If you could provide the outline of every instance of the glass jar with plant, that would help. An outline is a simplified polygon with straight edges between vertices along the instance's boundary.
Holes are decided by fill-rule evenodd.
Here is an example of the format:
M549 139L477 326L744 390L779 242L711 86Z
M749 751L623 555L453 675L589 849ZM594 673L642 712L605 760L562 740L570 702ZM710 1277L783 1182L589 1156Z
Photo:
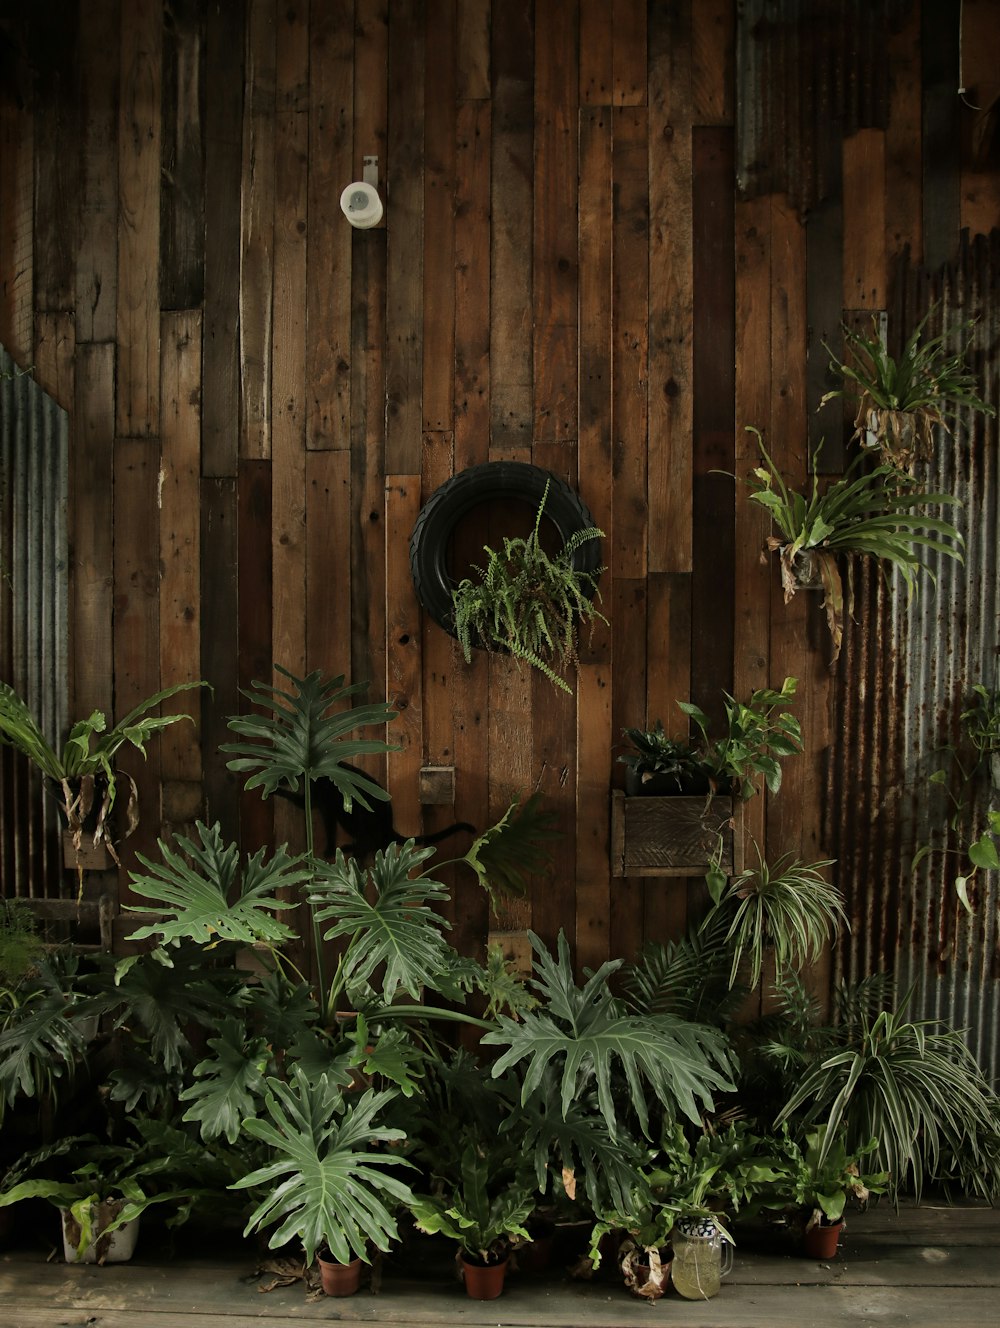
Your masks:
M948 329L936 336L924 337L926 324L937 309L932 307L906 340L898 360L890 355L880 332L877 315L872 317L872 335L843 325L846 359L841 359L824 343L830 358L830 369L845 385L825 394L820 404L846 394L856 401L855 436L864 448L878 450L884 463L896 469L908 469L914 460L930 454L935 426L948 430L961 409L995 415L995 408L978 395L976 378L965 363L974 321L965 321L957 330L967 334L963 346L955 352L947 348L953 332Z
M759 429L747 428L756 435L765 466L755 468L747 482L749 499L766 509L779 533L767 539L767 548L778 555L785 603L803 586L818 586L824 590L824 606L833 646L832 663L840 656L844 613L853 613L853 568L848 564L846 600L838 559L843 553L874 557L895 566L912 596L916 589L918 573L935 574L920 558L921 550L963 561L964 539L951 521L928 513L926 508L961 506L954 494L920 490L911 479L889 465L866 469L863 452L854 458L843 475L820 488L819 475L813 474L811 495L791 491L765 448Z
M563 674L576 665L579 626L596 620L607 621L594 604L601 567L593 572L579 570L574 564L574 555L584 543L604 537L596 526L573 532L554 557L545 551L539 534L548 490L547 484L537 511L533 529L527 538L504 537L502 552L483 546L488 559L485 568L475 567L476 577L465 577L453 592L454 630L469 663L473 646L503 651L538 668L559 690L572 691Z

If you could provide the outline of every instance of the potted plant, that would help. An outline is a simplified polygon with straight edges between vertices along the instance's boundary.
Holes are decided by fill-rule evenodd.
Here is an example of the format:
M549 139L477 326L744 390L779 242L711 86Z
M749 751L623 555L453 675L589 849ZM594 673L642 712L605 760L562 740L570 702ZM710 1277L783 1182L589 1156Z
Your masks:
M510 1137L493 1140L490 1145L470 1137L458 1149L454 1169L436 1192L413 1195L409 1205L418 1229L428 1234L441 1234L457 1243L459 1260L466 1292L472 1299L494 1299L502 1293L510 1253L516 1241L532 1239L526 1224L537 1203L535 1177L529 1165L517 1158Z
M626 796L695 796L709 792L709 777L703 757L689 742L667 737L661 720L657 720L653 729L627 728L622 731L632 746L632 750L617 758L626 768Z
M824 591L824 607L833 644L833 662L840 656L846 596L837 558L844 553L872 556L897 568L911 594L915 592L919 572L933 573L920 559L922 549L962 561L963 538L954 525L944 518L926 514L926 508L961 505L953 494L919 490L911 479L889 465L867 469L864 453L857 455L842 476L820 487L819 475L814 474L810 495L790 490L765 448L759 430L747 426L756 435L765 466L755 468L747 482L750 500L766 509L779 533L767 539L767 548L778 557L785 603L801 588L814 586ZM853 613L853 568L848 564L846 613Z
M635 797L615 789L612 795L612 875L617 876L690 876L712 872L715 879L743 870L743 842L739 804L756 794L763 784L774 794L781 787L781 760L802 750L800 723L786 707L795 698L796 679L788 676L779 689L759 688L744 702L723 691L724 723L716 735L707 714L692 702L676 702L699 735L696 743L682 744L663 737L660 722L650 731L626 730L637 750L620 758L644 775L660 759L675 771L671 779L682 785L689 770L705 781L701 794L667 792L667 796Z
M885 1173L862 1174L861 1161L875 1151L878 1140L872 1139L865 1144L849 1151L842 1132L831 1134L825 1126L806 1133L803 1147L785 1131L783 1138L783 1160L787 1171L774 1182L775 1202L792 1204L801 1236L803 1253L810 1257L828 1259L835 1256L844 1223L844 1213L849 1199L864 1207L871 1194L884 1193L888 1177Z
M593 603L601 570L587 571L574 566L574 556L583 543L604 537L596 526L573 532L554 556L547 553L539 536L548 488L547 483L537 510L534 528L527 538L504 537L502 552L484 545L487 561L485 568L474 568L478 576L464 578L452 593L455 634L469 663L473 646L509 652L514 658L534 665L556 687L568 693L573 691L562 675L576 665L579 626L597 619L608 622Z
M961 408L993 416L996 410L978 395L976 379L964 363L974 321L969 320L958 329L968 332L964 347L956 352L948 350L949 331L925 339L924 329L935 308L931 308L909 336L897 361L889 354L879 329L878 315L872 315L872 336L843 325L846 359L838 358L825 342L831 370L845 385L825 394L819 406L845 393L856 400L855 436L866 449L877 450L886 466L907 470L915 459L929 455L935 426L948 430Z
M370 1262L371 1250L387 1251L399 1235L393 1209L411 1201L411 1191L399 1173L410 1165L395 1146L405 1138L401 1130L380 1124L377 1119L396 1093L369 1089L353 1102L336 1079L324 1073L314 1080L297 1064L288 1082L269 1077L263 1099L268 1118L247 1117L242 1129L269 1149L270 1160L233 1183L233 1189L262 1189L266 1192L247 1221L244 1234L267 1229L271 1249L295 1239L302 1241L307 1266L318 1260L326 1294L347 1295L357 1289L361 1261ZM348 1277L340 1275L341 1268L351 1268Z
M55 795L73 848L75 863L82 879L81 851L84 831L91 835L95 847L104 844L116 863L115 838L126 839L138 825L137 789L132 777L119 771L114 763L121 748L128 744L145 757L145 745L153 734L190 716L179 714L156 716L148 714L164 700L180 692L208 685L201 681L181 683L155 693L130 711L108 731L106 716L99 710L73 725L60 752L49 741L27 707L8 684L0 683L0 743L22 752L43 774ZM112 834L111 821L120 777L128 781L129 791L123 826L117 836Z
M155 1190L155 1178L170 1174L171 1159L146 1146L140 1136L121 1144L101 1143L93 1135L65 1136L54 1145L44 1146L23 1159L7 1177L0 1198L0 1208L31 1199L44 1199L59 1209L66 1262L104 1263L128 1261L135 1248L140 1217L152 1204L183 1204L195 1192L189 1187ZM60 1178L30 1177L32 1170L51 1170L58 1159Z

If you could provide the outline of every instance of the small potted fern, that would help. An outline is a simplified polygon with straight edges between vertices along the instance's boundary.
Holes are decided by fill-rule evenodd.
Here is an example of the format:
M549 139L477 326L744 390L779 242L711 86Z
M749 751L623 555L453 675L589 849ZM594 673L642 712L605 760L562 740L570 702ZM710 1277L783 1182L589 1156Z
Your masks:
M550 556L542 546L540 532L548 489L547 483L529 537L504 537L502 552L485 545L486 567L473 567L478 576L464 578L452 593L454 629L468 663L473 647L505 652L536 667L557 688L570 694L572 689L563 675L576 664L579 625L606 620L594 604L601 567L592 573L574 567L574 554L584 543L604 537L602 531L593 526L573 532L556 555Z
M924 329L935 308L930 309L908 338L898 359L891 356L881 336L876 316L872 321L872 336L844 325L845 360L840 360L824 342L830 358L830 369L845 385L824 395L821 405L838 396L848 395L856 400L855 437L863 447L877 451L885 464L905 470L930 453L935 426L949 431L960 408L995 416L995 408L979 397L975 377L964 362L970 336L958 352L947 350L948 331L925 339ZM972 321L961 326L971 336Z

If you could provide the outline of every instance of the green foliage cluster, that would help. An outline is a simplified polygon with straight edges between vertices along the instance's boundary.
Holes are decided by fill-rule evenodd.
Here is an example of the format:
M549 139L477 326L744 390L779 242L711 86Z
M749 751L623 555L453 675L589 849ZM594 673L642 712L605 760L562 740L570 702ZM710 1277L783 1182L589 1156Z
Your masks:
M503 651L536 667L554 686L566 692L573 691L563 675L576 664L579 626L597 619L608 622L593 603L602 568L594 572L579 571L573 564L574 555L584 543L603 537L603 532L594 527L574 532L553 557L543 548L540 531L548 489L547 484L537 512L533 529L527 538L505 537L502 551L484 545L487 566L474 568L478 576L464 578L453 592L454 629L468 663L474 646Z

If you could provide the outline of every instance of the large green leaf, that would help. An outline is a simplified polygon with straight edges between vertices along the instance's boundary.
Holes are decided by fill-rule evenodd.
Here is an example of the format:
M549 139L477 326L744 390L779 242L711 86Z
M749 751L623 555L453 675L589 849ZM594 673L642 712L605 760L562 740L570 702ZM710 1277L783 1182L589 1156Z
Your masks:
M3 1030L0 1034L0 1094L9 1106L19 1094L35 1099L43 1097L55 1077L71 1077L82 1055L85 1043L68 1017L66 1002L59 993L42 991L5 1014Z
M365 689L365 684L344 685L343 674L328 680L317 670L301 680L277 664L274 670L290 680L295 691L286 691L255 682L241 693L272 713L230 717L228 726L245 741L223 745L220 750L237 755L226 764L236 772L251 772L245 788L259 787L266 798L281 786L297 792L300 781L327 777L337 786L348 813L355 799L370 811L369 798L387 800L387 791L367 776L342 764L359 755L399 750L382 740L350 737L355 729L383 726L397 716L385 702L344 707L350 697Z
M368 983L383 964L380 992L387 1003L403 990L418 999L423 986L439 991L442 977L451 971L454 954L440 932L449 924L428 905L450 898L446 886L424 875L410 876L433 851L408 841L379 852L369 870L338 852L334 863L319 866L310 896L318 923L330 923L323 935L326 940L349 938L341 967L347 985Z
M289 856L282 847L266 862L263 848L249 859L239 880L237 845L223 845L219 823L210 829L198 821L199 845L182 835L177 841L180 852L173 851L159 840L163 861L158 864L138 854L149 874L131 873L131 890L159 907L128 905L130 910L158 913L160 920L137 929L128 939L135 941L155 936L170 944L185 939L214 943L229 941L249 945L261 940L274 945L295 937L295 931L272 915L295 905L279 895L311 879L312 871L302 858ZM234 889L239 889L235 899L229 902Z
M264 1076L269 1056L267 1045L262 1037L247 1039L247 1030L242 1021L234 1018L223 1022L217 1037L208 1038L207 1045L214 1055L199 1062L193 1069L194 1081L179 1093L180 1100L191 1103L182 1119L199 1124L202 1139L209 1142L223 1134L231 1144L238 1140L243 1117L256 1112L264 1086Z
M668 1015L629 1015L611 992L607 981L621 961L605 963L579 988L575 984L567 939L560 931L557 960L553 960L538 937L530 933L537 975L532 982L543 1002L538 1010L524 1012L518 1022L500 1015L498 1031L485 1034L483 1043L506 1048L494 1065L493 1075L502 1075L509 1067L525 1063L521 1102L526 1102L541 1084L547 1068L553 1064L561 1078L560 1102L564 1118L570 1106L591 1084L596 1084L598 1107L612 1138L618 1136L619 1124L613 1089L614 1073L624 1076L628 1098L642 1132L648 1133L647 1090L651 1090L668 1114L680 1112L696 1123L714 1104L713 1093L732 1090L730 1057L723 1037L715 1030Z
M375 1118L395 1093L366 1091L352 1106L324 1074L314 1083L296 1066L290 1084L269 1078L265 1101L269 1120L252 1117L244 1122L244 1130L270 1148L275 1160L236 1181L233 1188L269 1187L269 1192L250 1216L244 1233L273 1226L268 1245L275 1248L298 1236L305 1246L307 1263L312 1263L318 1246L327 1245L334 1259L345 1263L356 1256L369 1261L369 1244L384 1251L399 1236L392 1207L411 1201L410 1189L395 1172L409 1163L391 1151L373 1151L382 1145L401 1142L403 1132L375 1124Z
M547 874L551 868L551 855L546 842L561 836L554 826L554 812L540 807L540 794L535 792L522 804L516 798L501 818L474 841L463 859L474 871L480 883L494 901L503 896L527 897L530 876Z

